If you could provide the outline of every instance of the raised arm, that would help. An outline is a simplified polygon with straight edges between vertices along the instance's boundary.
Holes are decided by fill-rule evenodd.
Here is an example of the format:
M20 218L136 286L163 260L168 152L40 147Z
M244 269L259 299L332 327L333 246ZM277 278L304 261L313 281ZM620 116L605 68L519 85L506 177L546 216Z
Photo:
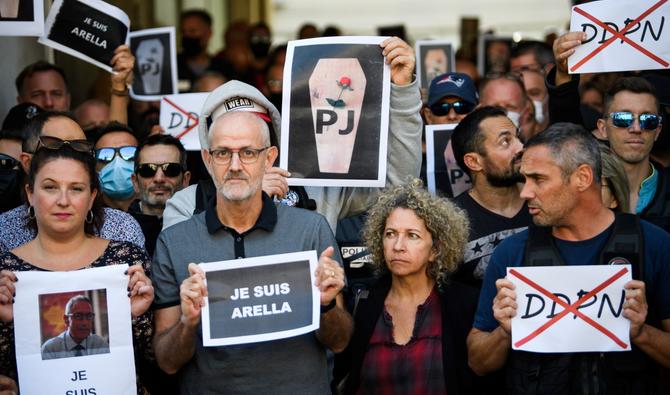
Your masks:
M116 121L124 124L128 124L128 118L127 111L129 99L128 87L132 84L133 76L133 70L135 59L127 45L122 45L116 48L115 53L111 61L114 72L111 77L110 117L109 121Z
M315 274L316 280L316 286L321 290L321 299L320 297L322 312L320 318L320 327L316 334L317 337L322 344L333 352L338 353L344 350L348 344L353 332L353 322L351 317L345 308L343 298L340 292L344 286L344 270L332 257L334 251L333 247L329 247L323 251L319 259L319 263ZM331 303L335 303L334 307Z

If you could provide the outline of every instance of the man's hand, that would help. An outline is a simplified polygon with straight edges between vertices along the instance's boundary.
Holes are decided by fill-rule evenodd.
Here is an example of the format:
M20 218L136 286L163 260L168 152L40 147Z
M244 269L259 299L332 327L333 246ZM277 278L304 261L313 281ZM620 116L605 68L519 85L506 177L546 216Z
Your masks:
M586 39L586 32L569 32L556 39L553 44L553 50L556 68L556 78L555 85L558 86L570 81L571 77L569 74L567 60L575 51L577 46L581 45L582 41Z
M135 59L127 45L121 45L115 49L111 64L114 72L112 74L111 79L112 89L121 91L125 91L127 87L131 85L133 80L133 71Z
M516 314L517 305L516 298L515 287L511 281L503 278L496 281L497 293L493 301L493 311L495 319L498 321L501 327L507 334L511 334L511 320Z
M326 306L332 302L340 292L344 286L344 271L337 261L333 260L332 256L334 252L334 248L332 246L327 248L321 253L315 275L316 280L315 284L319 289L321 293L320 302L322 306Z
M404 41L397 37L392 37L383 41L379 46L383 49L382 53L386 58L386 63L390 65L391 80L394 84L402 86L410 84L413 79L413 72L415 65L415 59L414 50Z
M289 189L289 187L286 178L290 176L290 172L278 167L272 167L263 175L262 190L271 197L277 196L280 199L284 198Z
M180 287L181 309L181 321L186 327L193 328L200 322L201 314L201 310L205 303L204 297L208 295L205 283L205 274L199 266L194 263L189 263L188 268L190 276L182 282Z
M0 395L18 395L18 390L17 383L12 379L4 375L0 375Z
M636 280L631 280L624 285L625 293L625 300L623 306L623 316L629 320L630 320L630 334L631 340L635 340L641 333L646 321L648 310L648 305L646 299L645 286L644 282Z
M140 265L131 265L126 273L129 277L128 289L128 293L131 303L131 312L133 319L134 319L143 314L150 308L154 298L154 289L151 281L146 275L143 269Z
M2 270L0 273L0 321L8 322L13 320L13 309L14 297L16 292L14 283L17 281L17 277L13 272L6 270Z

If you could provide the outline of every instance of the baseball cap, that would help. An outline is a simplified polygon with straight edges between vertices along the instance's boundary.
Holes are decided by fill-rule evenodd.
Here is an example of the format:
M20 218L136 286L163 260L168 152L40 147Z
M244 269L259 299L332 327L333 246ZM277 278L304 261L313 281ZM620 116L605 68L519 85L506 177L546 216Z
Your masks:
M245 111L254 113L267 122L271 122L273 129L278 141L281 124L281 117L280 113L272 103L256 88L248 84L235 80L231 80L220 86L210 93L206 99L200 114L198 129L201 147L208 147L208 138L209 128L214 121L219 117L228 112L239 111Z
M11 108L5 118L2 124L2 131L21 131L29 122L32 118L45 111L36 105L31 103L21 103Z
M478 104L479 97L473 81L468 75L462 73L450 72L439 75L431 81L428 93L428 105L431 106L446 96L454 96L462 99L475 105Z

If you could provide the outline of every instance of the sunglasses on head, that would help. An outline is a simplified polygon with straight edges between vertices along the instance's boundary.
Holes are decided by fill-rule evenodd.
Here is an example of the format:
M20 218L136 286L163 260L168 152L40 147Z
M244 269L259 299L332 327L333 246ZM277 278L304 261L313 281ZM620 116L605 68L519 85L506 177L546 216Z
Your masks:
M614 126L622 128L629 128L637 117L641 130L655 130L659 125L662 119L661 116L654 114L641 114L637 116L631 112L625 111L614 112L607 115L611 119Z
M84 153L91 153L93 150L93 144L89 141L84 139L66 140L61 139L57 137L43 135L39 137L38 142L37 149L44 148L52 150L56 150L60 149L66 145L70 146L73 150Z
M461 100L451 103L436 103L429 107L433 114L437 116L443 116L448 115L452 107L456 113L456 114L463 115L470 113L474 109L475 105L466 101Z
M18 169L19 163L20 162L10 156L0 153L0 167L1 169L10 170Z
M127 161L133 161L137 147L135 146L123 146L121 147L105 147L95 150L95 156L97 160L101 162L108 163L112 161L117 154L123 159Z
M144 178L150 178L155 176L157 172L158 168L160 168L166 177L176 177L183 173L183 169L180 163L164 163L160 164L148 163L144 163L136 166L136 173L140 176Z

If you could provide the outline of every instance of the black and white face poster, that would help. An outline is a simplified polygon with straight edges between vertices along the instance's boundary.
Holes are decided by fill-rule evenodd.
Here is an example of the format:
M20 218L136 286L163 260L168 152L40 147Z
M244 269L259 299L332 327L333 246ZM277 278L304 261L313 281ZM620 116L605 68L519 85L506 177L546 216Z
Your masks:
M44 32L44 7L43 0L0 0L0 36L41 36Z
M428 189L431 194L450 197L456 197L471 187L471 182L467 173L460 168L455 159L450 139L457 124L442 124L440 125L427 125L425 129L426 153L426 169Z
M112 73L111 60L115 50L119 45L126 44L130 23L128 16L119 8L99 0L55 0L47 17L44 35L38 40L41 44L49 46L84 60Z
M478 69L481 76L485 76L490 73L503 73L509 71L512 47L515 41L510 37L502 37L485 34L479 37L478 46Z
M128 265L113 265L104 267L64 272L47 272L33 271L17 272L16 293L14 308L15 343L20 392L26 394L137 394L131 320L130 302L127 293L128 277L125 273Z
M314 284L314 274L318 260L315 250L300 252L200 264L205 273L208 296L202 312L203 345L207 347L260 342L298 336L318 329L320 316L320 292Z
M177 83L176 48L175 27L165 27L131 32L129 35L131 51L135 57L134 80L130 92L131 97L136 100L147 101L158 101L165 95L178 94Z
M421 92L427 97L427 92L432 80L439 75L449 72L455 71L455 57L453 48L451 42L447 41L433 40L419 40L415 42L416 60L416 68L417 78L420 83Z
M293 174L288 180L289 185L382 187L385 185L390 89L390 73L379 46L385 37L329 37L294 41L289 41L284 72L280 166Z

